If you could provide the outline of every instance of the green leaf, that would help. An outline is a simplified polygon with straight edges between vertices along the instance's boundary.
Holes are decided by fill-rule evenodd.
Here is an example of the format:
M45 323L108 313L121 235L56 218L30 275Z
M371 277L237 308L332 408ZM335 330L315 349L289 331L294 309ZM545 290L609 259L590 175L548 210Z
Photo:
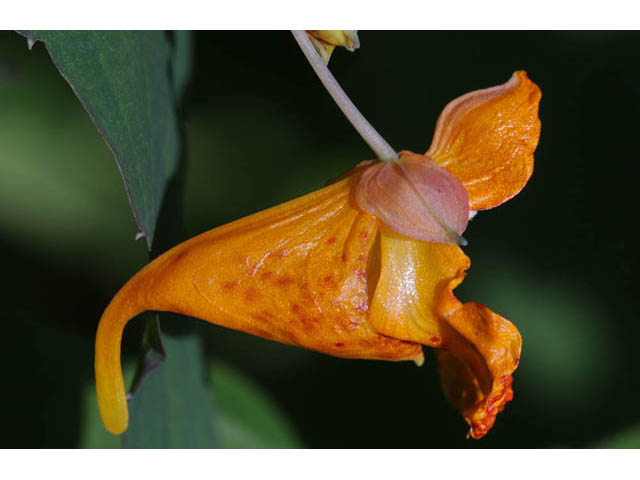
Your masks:
M134 395L144 378L162 363L166 358L166 354L160 332L159 316L158 312L145 315L145 323L139 359L129 392Z
M172 66L174 91L176 92L176 98L180 100L183 96L190 79L193 63L193 33L190 31L173 31L173 57Z
M168 74L171 58L171 50L166 34L160 31L145 32L137 31L20 31L31 42L38 40L44 43L55 65L74 91L114 155L121 172L136 221L150 248L153 241L158 217L168 181L176 171L180 152L179 134L173 86Z
M128 429L124 436L124 446L128 448L214 448L218 446L214 431L211 411L212 399L206 380L206 372L203 368L202 347L198 336L190 334L173 337L169 335L163 336L163 343L167 356L166 360L150 373L129 402L130 422Z
M273 402L252 382L234 369L225 365L215 364L210 367L210 374L215 394L215 405L217 413L215 424L218 437L222 448L300 448L301 444L290 423Z
M92 31L26 31L21 33L28 39L29 49L35 41L43 41L53 62L79 99L116 159L138 227L154 256L181 240L180 221L180 206L181 189L179 161L182 156L176 98L181 98L189 79L191 67L191 35L185 31L174 34L173 51L167 34L163 32ZM140 364L133 385L138 387L143 376L148 378L131 401L131 421L126 438L129 447L213 447L215 443L209 386L204 380L199 339L192 336L166 337L168 360L163 364L164 354L157 320L147 321Z
M105 284L115 286L130 275L148 253L145 242L133 242L137 229L122 185L122 181L112 155L72 91L56 70L43 46L39 44L32 52L24 52L15 66L22 73L5 86L0 85L0 143L2 150L0 165L0 227L4 239L35 252L49 260L65 261L68 272L98 274ZM25 51L24 38L14 34L16 43Z

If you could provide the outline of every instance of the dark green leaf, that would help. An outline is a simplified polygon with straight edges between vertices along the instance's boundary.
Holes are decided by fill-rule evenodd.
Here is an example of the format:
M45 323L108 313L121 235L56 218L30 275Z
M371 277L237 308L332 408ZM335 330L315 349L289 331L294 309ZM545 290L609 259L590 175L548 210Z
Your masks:
M168 181L173 175L178 163L180 147L173 86L168 74L171 57L170 45L164 32L98 31L21 31L30 41L37 40L44 42L55 65L73 89L115 157L122 175L137 224L150 247L153 240L158 216Z
M173 57L172 66L174 91L178 100L182 98L188 84L191 74L193 59L193 33L190 31L173 31Z
M203 363L202 352L199 336L193 335L185 335L177 336L163 335L163 343L168 358L148 375L129 402L130 418L129 428L124 437L124 446L128 448L215 448L217 444L214 432L211 408L212 400L206 381L206 373L202 367Z
M289 422L285 416L269 398L255 385L239 372L226 365L214 364L210 370L215 396L216 418L215 422L217 435L222 448L299 448L301 444Z
M180 224L180 207L181 185L178 166L181 154L180 131L177 118L176 91L181 98L188 82L191 68L191 35L187 32L178 32L173 37L173 51L167 34L163 32L134 32L118 31L87 32L28 31L20 33L27 37L30 49L36 40L42 41L59 71L70 85L114 155L120 169L137 224L154 256L181 239ZM155 371L165 357L156 317L147 322L140 361L133 387L139 387L143 377L149 376L149 381L140 388L131 404L131 422L126 439L129 447L215 447L209 387L204 381L199 343L196 337L183 336L167 339L170 360ZM88 443L96 442L90 438L103 438L92 430Z

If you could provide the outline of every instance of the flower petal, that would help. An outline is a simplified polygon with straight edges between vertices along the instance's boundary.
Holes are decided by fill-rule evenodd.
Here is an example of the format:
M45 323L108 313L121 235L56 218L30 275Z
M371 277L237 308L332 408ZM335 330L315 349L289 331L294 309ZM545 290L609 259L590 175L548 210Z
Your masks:
M128 426L127 406L120 364L120 346L123 330L128 320L144 310L171 311L263 337L341 357L373 359L422 361L422 345L380 335L368 322L369 296L368 266L379 223L376 218L359 210L355 204L353 193L362 169L356 169L352 175L316 192L199 235L179 245L157 258L134 276L117 294L104 312L97 331L95 366L99 406L106 428L113 433L122 433Z
M513 397L512 384L512 374L519 362L521 347L521 337L514 325L504 318L494 313L485 306L478 303L466 303L447 318L447 323L459 334L460 338L449 337L451 343L448 349L437 352L440 373L445 393L448 399L464 416L471 428L469 433L475 440L485 435L495 422L496 416Z
M463 279L470 262L458 246L415 241L402 236L383 226L380 230L381 261L376 289L371 302L369 322L380 333L391 337L436 347L442 383L448 399L460 411L471 426L470 435L479 439L492 427L496 416L512 398L511 375L518 364L522 339L516 328L506 320L478 303L462 304L453 294L453 290ZM372 271L369 278L375 279Z
M397 232L414 239L440 243L460 243L460 237L467 225L469 218L467 192L460 182L450 173L422 155L417 155L410 152L402 152L398 163L378 163L367 168L362 175L356 190L356 199L360 208L378 218Z
M525 186L533 171L533 153L538 143L540 131L540 122L538 118L538 106L541 96L539 88L529 80L524 71L516 71L508 82L502 85L465 94L449 103L439 117L431 146L425 155L455 175L467 189L469 197L469 209L480 210L495 207L515 196Z
M459 248L451 245L419 242L398 234L383 225L380 229L381 266L376 288L371 303L369 321L378 332L389 337L415 342L434 347L442 346L445 329L442 319L437 313L444 308L443 302L449 299L452 289L461 282L470 263L468 259ZM370 279L374 279L374 273L370 273ZM459 302L455 298L455 308Z

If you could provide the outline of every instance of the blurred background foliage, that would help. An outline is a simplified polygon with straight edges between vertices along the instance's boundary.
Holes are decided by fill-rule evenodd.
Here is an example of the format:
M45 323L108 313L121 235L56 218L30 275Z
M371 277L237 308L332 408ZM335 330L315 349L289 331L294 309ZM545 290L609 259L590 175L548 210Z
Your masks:
M523 336L523 358L514 378L515 396L485 440L465 441L466 425L441 394L432 352L426 350L426 366L337 359L208 325L202 329L221 447L413 447L417 448L560 447L640 447L640 415L635 407L640 388L635 366L639 328L633 274L638 268L638 254L632 250L636 234L637 133L640 92L639 33L625 32L359 32L363 48L354 54L337 51L330 66L360 109L394 147L422 152L428 148L437 116L448 101L468 91L505 82L514 70L524 69L542 89L542 134L533 178L523 192L506 206L476 216L466 233L472 266L457 293L462 300L478 300L515 322ZM118 447L121 441L105 432L99 420L93 387L93 341L98 319L114 292L148 260L144 241L134 241L137 230L113 156L40 43L29 52L24 38L13 32L0 32L0 263L3 273L0 293L4 322L0 351L4 382L0 405L6 414L2 447ZM194 41L194 67L184 106L186 145L185 225L189 236L316 189L372 154L331 102L287 32L197 32ZM140 345L143 321L136 319L124 334L124 357L129 378Z

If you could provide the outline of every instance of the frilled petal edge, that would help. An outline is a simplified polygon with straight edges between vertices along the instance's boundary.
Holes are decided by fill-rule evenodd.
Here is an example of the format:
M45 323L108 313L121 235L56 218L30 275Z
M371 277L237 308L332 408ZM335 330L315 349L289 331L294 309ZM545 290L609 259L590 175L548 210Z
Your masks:
M521 347L521 337L517 329L509 321L493 312L482 304L471 302L462 305L445 319L448 325L455 330L457 335L451 335L449 348L437 351L437 356L442 384L447 398L463 415L470 427L469 435L476 439L483 437L492 427L498 414L513 397L512 382L512 375L519 362Z

